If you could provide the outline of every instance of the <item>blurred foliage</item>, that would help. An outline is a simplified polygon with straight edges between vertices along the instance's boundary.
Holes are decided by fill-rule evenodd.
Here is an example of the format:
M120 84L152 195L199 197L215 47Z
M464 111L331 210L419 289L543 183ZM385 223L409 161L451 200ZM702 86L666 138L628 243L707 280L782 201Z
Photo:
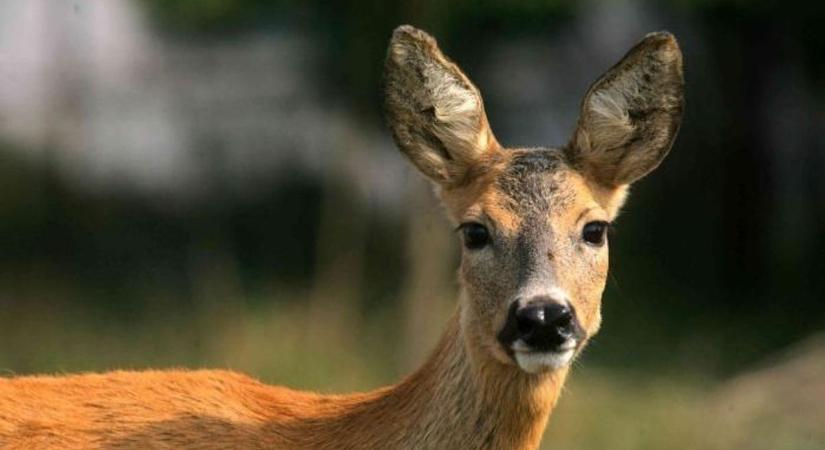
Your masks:
M338 86L354 109L375 118L378 113L380 76L388 38L395 27L403 23L424 26L443 41L447 50L454 50L453 46L466 45L465 51L482 51L477 46L467 45L490 32L514 34L550 32L555 24L571 16L571 0L524 0L517 2L501 0L482 2L471 0L411 0L393 1L371 0L318 1L278 0L208 0L204 2L188 0L170 2L162 0L142 0L162 31L176 35L197 36L238 33L254 28L265 29L278 25L318 32L325 41L329 58L326 72L329 77L327 86Z
M612 238L613 262L605 299L605 326L589 353L604 364L624 365L631 350L635 364L658 366L663 355L682 358L672 369L699 364L725 373L736 369L823 326L825 279L825 237L823 209L811 207L825 197L825 190L814 170L822 165L822 143L813 131L802 134L808 148L794 168L805 189L793 195L805 208L807 226L817 227L791 239L798 230L782 220L776 193L781 187L768 169L776 163L776 153L755 129L765 120L761 109L769 94L770 69L795 64L802 66L813 97L821 99L822 34L812 32L825 11L819 3L802 3L790 9L775 2L696 2L656 3L664 27L681 27L676 17L702 24L702 46L689 34L685 40L688 105L683 127L672 154L656 175L640 183ZM255 200L217 196L209 205L173 211L158 208L148 199L77 193L54 172L9 159L0 169L8 185L2 210L3 265L8 273L26 272L41 265L81 286L86 302L116 311L139 312L148 292L171 291L180 303L198 304L198 278L198 258L221 260L234 293L254 299L278 286L312 286L328 254L318 248L323 202L331 200L322 181L298 175L260 187ZM274 32L311 30L324 44L323 90L369 122L380 124L380 77L387 38L398 23L413 23L431 30L450 54L472 73L492 37L542 36L549 39L574 17L574 3L561 1L477 2L466 0L310 2L241 0L175 1L142 0L159 30L186 39L208 39L251 30ZM365 287L358 304L365 309L401 294L407 263L403 240L408 231L404 219L381 215L346 194L333 198L344 209L364 218L363 247ZM340 237L354 231L341 228ZM347 248L363 245L349 241Z
M661 16L661 26L678 28L686 22L696 23L700 34L684 36L688 105L683 127L672 154L656 175L640 183L612 239L612 272L605 297L605 325L587 355L605 366L633 365L677 372L688 366L714 374L730 373L824 326L825 258L825 188L817 171L824 164L820 116L795 127L806 148L791 166L803 189L791 194L805 220L794 223L783 221L787 198L779 198L780 182L769 169L782 156L759 132L772 88L771 69L792 66L802 74L804 95L822 108L825 35L817 31L825 15L825 2L809 2L680 1L647 5ZM337 209L365 219L363 224L323 224L324 209L331 189L322 181L297 175L261 186L255 200L218 196L207 205L168 209L138 196L77 191L53 169L12 157L13 151L0 147L0 175L5 187L0 194L0 256L5 302L19 305L45 296L55 303L78 303L132 319L156 308L153 297L172 310L191 311L221 293L251 304L269 302L270 294L281 289L311 289L324 271L323 229L330 226L342 249L364 255L358 309L368 314L402 294L409 265L407 218L382 216L346 193L335 197ZM577 3L566 1L387 1L140 0L157 30L178 39L214 39L251 31L269 33L306 32L320 39L324 56L322 90L365 122L380 124L380 78L387 38L398 23L412 23L432 31L446 50L471 72L494 38L552 37L578 15ZM55 288L47 294L37 289L51 282Z
M674 150L659 170L637 187L611 238L611 272L603 304L604 321L550 426L554 448L663 448L676 441L688 448L821 448L822 435L789 425L776 434L757 417L740 429L753 431L750 441L733 427L712 434L708 410L725 386L720 380L825 327L825 186L820 173L825 164L825 143L821 131L825 108L825 33L818 32L825 17L825 2L682 1L645 3L660 19L657 23L678 33L689 22L694 32L679 34L686 57L687 110ZM216 193L210 202L170 207L139 195L77 189L53 167L13 156L25 153L0 142L0 301L0 367L26 372L157 366L228 366L299 387L335 390L365 389L394 380L412 365L409 322L410 305L421 299L428 329L438 329L456 286L442 279L431 285L414 278L428 267L454 266L455 248L443 243L429 226L447 228L442 222L415 223L422 209L411 200L402 216L383 214L339 186L348 180L326 180L297 173L257 187L254 199ZM245 33L309 33L322 44L322 94L370 126L380 127L380 81L386 43L394 26L407 22L430 30L449 54L472 73L495 38L552 38L577 17L580 5L571 1L451 1L140 0L157 31L174 39L210 41ZM773 110L771 93L778 89L797 89L819 115L788 118ZM803 143L792 161L780 144L764 140L766 122L790 120L788 139ZM797 187L789 193L773 166L785 165ZM799 86L776 85L776 72L790 68ZM436 245L442 253L425 256ZM491 118L500 113L488 103Z
M275 13L282 12L302 4L301 0L276 0L272 1L256 0L177 0L173 1L155 0L141 0L152 17L160 27L179 33L201 33L236 32L263 23Z

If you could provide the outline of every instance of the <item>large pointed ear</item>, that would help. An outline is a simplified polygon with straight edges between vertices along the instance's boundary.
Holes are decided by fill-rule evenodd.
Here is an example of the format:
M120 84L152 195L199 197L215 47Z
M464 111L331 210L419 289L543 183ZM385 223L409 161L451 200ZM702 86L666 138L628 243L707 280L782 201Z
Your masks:
M488 124L481 97L477 89L458 67L441 53L434 38L420 30L407 25L396 28L391 39L385 64L385 95L384 104L389 125L399 148L425 176L444 186L460 182L471 166L488 151L498 146Z
M577 129L566 151L571 162L590 178L607 187L616 187L634 182L656 168L669 152L680 125L684 104L683 88L682 55L675 38L667 32L650 33L638 44L630 50L624 58L591 86L582 103Z

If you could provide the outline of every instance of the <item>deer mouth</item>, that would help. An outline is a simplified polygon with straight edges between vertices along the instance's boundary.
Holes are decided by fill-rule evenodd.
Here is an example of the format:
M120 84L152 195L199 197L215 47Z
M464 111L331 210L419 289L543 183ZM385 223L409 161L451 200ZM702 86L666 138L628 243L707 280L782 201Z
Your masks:
M560 369L569 365L576 355L579 345L576 339L570 339L553 349L534 349L523 340L518 338L510 347L510 351L513 358L519 367L526 372L531 373L539 373L544 371Z
M518 352L514 353L514 357L519 367L526 372L531 373L538 373L549 370L556 370L568 366L573 359L576 350L567 350L560 352Z

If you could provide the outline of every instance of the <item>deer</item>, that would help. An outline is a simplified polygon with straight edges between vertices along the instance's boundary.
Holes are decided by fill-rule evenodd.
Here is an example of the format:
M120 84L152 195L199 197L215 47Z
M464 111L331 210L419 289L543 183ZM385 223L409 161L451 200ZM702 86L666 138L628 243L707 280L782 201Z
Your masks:
M268 385L242 374L224 370L121 371L72 375L7 377L0 380L0 449L31 449L419 449L536 449L574 361L601 326L601 301L608 271L607 231L625 201L629 186L659 166L675 141L684 107L682 56L675 37L666 31L648 34L587 90L581 103L580 114L569 142L561 147L507 148L498 143L489 125L479 90L426 32L404 24L392 33L384 68L384 107L390 131L399 150L433 185L450 221L455 225L462 245L457 305L438 344L420 368L396 384L365 393L327 395Z

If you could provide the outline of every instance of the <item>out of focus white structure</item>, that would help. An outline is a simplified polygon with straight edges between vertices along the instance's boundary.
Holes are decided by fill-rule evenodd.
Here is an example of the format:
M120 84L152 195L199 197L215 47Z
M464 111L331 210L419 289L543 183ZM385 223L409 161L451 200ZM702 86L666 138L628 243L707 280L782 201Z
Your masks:
M312 38L294 33L254 34L218 43L172 42L152 35L137 4L123 0L91 1L7 0L0 4L0 138L36 158L46 158L76 182L88 187L108 186L158 194L190 197L205 193L216 178L224 181L230 189L241 189L256 178L278 176L279 169L299 167L311 171L323 170L331 148L352 145L364 146L363 128L347 122L346 115L322 101L313 83L318 57Z
M206 199L216 189L235 195L253 195L263 181L299 171L307 175L348 176L347 186L356 183L361 196L386 206L398 205L410 188L397 180L410 175L381 124L357 122L353 114L320 92L323 55L318 38L302 30L254 32L218 40L178 40L153 33L138 2L126 0L3 0L0 4L0 140L41 163L50 164L76 186L93 190L125 190L165 201ZM644 11L633 1L621 1L597 8L581 6L587 12L552 40L497 40L471 76L484 86L490 104L499 113L497 133L511 145L509 137L555 145L567 137L577 114L578 100L590 81L580 74L600 71L651 26Z

